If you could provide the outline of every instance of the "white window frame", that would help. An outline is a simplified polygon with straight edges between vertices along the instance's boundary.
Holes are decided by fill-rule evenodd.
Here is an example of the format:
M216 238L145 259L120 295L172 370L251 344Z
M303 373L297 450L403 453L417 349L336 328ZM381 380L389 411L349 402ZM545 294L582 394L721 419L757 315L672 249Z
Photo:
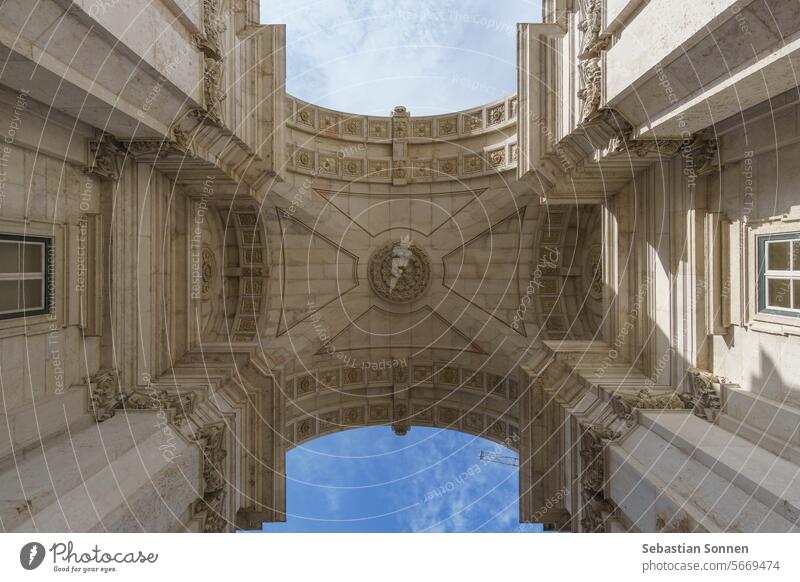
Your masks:
M48 237L29 236L2 232L0 236L0 243L15 244L26 252L39 246L41 254L41 270L28 272L10 272L6 273L0 272L0 281L15 281L19 283L30 280L41 280L41 300L35 307L20 307L12 310L0 311L0 320L4 320L36 316L48 313L52 305L52 298L49 291L49 284L54 266L51 249L52 239Z

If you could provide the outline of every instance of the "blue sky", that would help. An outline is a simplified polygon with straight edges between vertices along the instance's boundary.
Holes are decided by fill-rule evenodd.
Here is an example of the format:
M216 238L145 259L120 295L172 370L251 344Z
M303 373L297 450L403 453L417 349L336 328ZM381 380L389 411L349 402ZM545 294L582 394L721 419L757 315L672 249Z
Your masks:
M518 469L514 467L480 460L480 451L516 456L514 452L487 440L454 431L414 426L407 435L398 438L389 427L369 427L336 433L306 443L290 451L287 457L287 523L263 525L266 532L537 532L539 526L518 524Z
M285 23L287 27L287 89L293 95L329 108L362 114L387 115L395 105L405 105L413 115L430 115L464 109L496 99L516 91L516 22L540 22L541 12L539 0L261 0L261 20L266 23Z

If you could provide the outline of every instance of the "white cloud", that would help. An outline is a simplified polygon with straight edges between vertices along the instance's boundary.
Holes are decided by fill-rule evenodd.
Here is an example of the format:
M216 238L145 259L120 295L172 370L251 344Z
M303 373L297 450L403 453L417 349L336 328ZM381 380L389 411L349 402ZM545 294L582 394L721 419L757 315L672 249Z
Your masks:
M434 114L466 108L499 98L516 90L516 21L537 21L540 15L539 0L369 0L262 0L262 21L287 23L287 85L290 93L323 106L346 111L387 115L395 105L404 104L415 115Z

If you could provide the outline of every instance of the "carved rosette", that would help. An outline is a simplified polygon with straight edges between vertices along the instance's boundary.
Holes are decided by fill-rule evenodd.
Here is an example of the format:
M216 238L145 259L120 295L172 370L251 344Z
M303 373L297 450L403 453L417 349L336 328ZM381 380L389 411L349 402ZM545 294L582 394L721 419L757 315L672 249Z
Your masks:
M116 409L122 399L119 383L118 371L114 368L100 371L88 379L89 390L90 410L97 422L102 422L113 417Z
M405 244L401 241L392 241L385 244L371 254L368 264L368 280L373 291L382 298L393 303L407 303L415 300L424 294L429 285L431 276L431 262L425 251L410 242Z
M228 527L224 509L226 494L225 486L224 461L228 453L224 448L225 423L219 423L206 426L197 431L195 441L201 447L203 466L202 474L203 480L203 496L195 504L195 513L205 513L204 528L204 533L217 533L226 531Z

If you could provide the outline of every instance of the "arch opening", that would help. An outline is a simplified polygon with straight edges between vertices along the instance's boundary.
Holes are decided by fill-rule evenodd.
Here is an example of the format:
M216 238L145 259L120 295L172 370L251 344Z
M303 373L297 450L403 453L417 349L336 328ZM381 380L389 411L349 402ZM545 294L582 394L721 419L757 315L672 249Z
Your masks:
M500 444L461 431L415 426L403 437L396 436L389 427L374 426L342 431L311 440L295 447L287 455L287 519L285 523L265 523L262 531L274 532L536 532L542 529L538 524L520 524L518 517L519 484L518 467L498 462L516 457L516 453Z
M290 94L327 108L373 115L385 115L401 102L417 115L432 115L465 109L498 99L516 90L516 23L538 21L541 10L539 0L497 0L489 4L476 0L445 0L434 3L417 0L358 2L351 0L271 0L262 3L262 23L287 24L287 89Z

